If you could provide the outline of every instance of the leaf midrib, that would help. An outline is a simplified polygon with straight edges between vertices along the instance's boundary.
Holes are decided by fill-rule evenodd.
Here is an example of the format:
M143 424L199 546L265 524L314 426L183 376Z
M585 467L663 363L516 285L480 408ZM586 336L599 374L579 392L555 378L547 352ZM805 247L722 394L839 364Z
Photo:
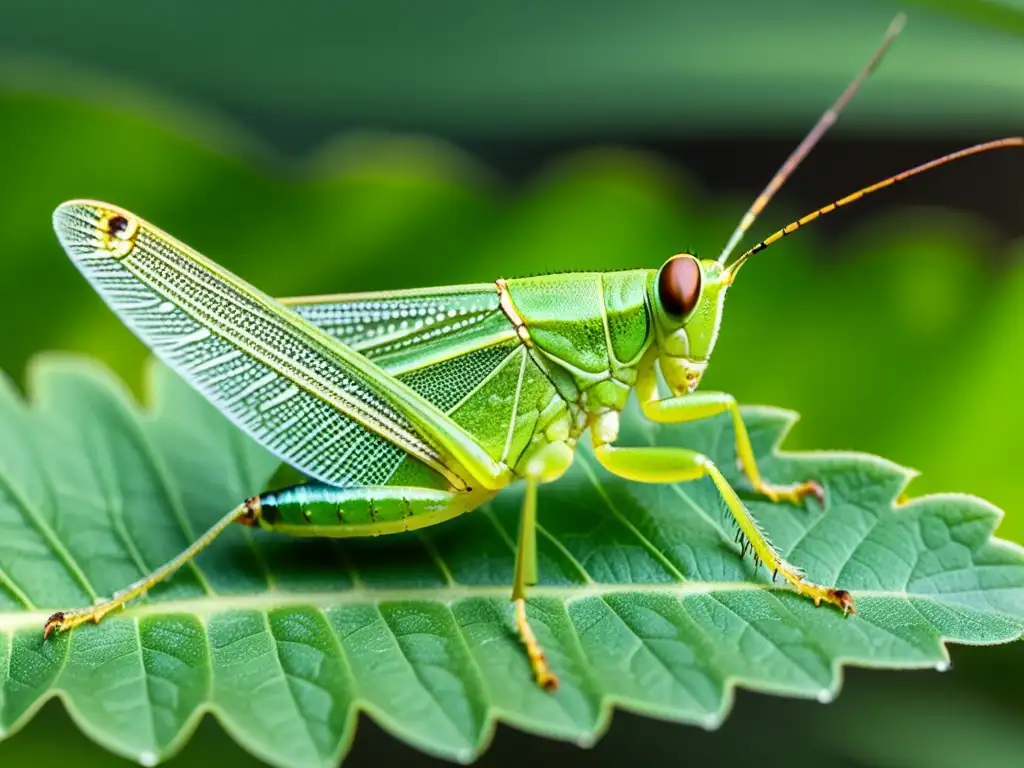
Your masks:
M254 593L243 595L202 596L177 600L160 601L127 609L124 613L110 616L137 617L181 613L202 616L233 610L272 609L301 605L323 607L390 602L423 601L446 604L468 598L509 599L511 585L484 585L478 586L447 585L435 587L415 588L386 588L364 587L334 591ZM594 582L587 585L535 586L530 588L530 598L558 598L567 604L586 598L618 593L645 592L693 594L771 589L786 590L777 586L748 582L694 582L681 583L623 584L603 584ZM41 628L54 609L0 614L0 633L33 626Z
M492 585L470 586L454 585L422 588L386 588L364 587L334 591L256 593L241 595L202 596L177 600L160 601L131 608L113 617L138 618L179 613L202 617L235 610L274 610L297 606L311 606L321 608L401 602L427 602L449 605L457 601L475 598L508 600L510 585ZM600 598L608 595L634 593L665 594L682 596L761 591L779 594L795 594L786 585L741 581L688 581L680 583L620 584L594 582L584 585L539 585L530 588L530 598L559 599L566 605L588 598ZM35 627L41 630L53 609L0 614L0 634ZM925 599L942 603L946 593L925 594L908 592L899 589L853 590L854 598Z

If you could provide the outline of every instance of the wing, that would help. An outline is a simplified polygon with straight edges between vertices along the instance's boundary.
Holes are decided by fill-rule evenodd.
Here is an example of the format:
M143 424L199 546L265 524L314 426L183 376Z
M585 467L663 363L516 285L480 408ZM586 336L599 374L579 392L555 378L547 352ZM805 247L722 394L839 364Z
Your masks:
M370 293L278 299L302 317L373 361L390 374L404 382L438 408L448 413L472 394L489 376L494 375L520 345L514 328L500 308L495 284L486 284L409 290L392 293Z
M419 357L426 348L460 346L460 342L468 341L474 346L486 346L490 337L496 341L514 337L507 319L500 308L495 283L382 292L287 298L278 300L309 322L387 369L403 367L404 351L414 349Z
M335 485L386 484L404 463L417 462L459 489L473 479L489 488L501 486L506 471L487 456L461 428L409 387L247 283L131 213L105 203L72 200L54 212L54 226L64 250L114 311L160 358L192 384L236 424L285 461L314 478Z

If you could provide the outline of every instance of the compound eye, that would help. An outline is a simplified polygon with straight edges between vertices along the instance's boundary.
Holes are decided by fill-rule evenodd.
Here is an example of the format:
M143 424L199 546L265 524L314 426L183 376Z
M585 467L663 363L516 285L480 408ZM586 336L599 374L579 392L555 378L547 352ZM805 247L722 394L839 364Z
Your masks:
M696 305L701 290L702 273L698 261L692 256L687 254L670 259L661 269L658 280L658 290L661 303L667 313L682 318L692 312Z

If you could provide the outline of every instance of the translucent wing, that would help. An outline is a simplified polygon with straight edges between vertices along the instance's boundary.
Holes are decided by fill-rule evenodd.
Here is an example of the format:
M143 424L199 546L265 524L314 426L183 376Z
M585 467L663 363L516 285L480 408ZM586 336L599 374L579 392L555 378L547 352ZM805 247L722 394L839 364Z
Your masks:
M481 340L485 344L488 337L495 335L509 337L510 325L500 308L495 283L488 283L377 293L346 294L278 299L285 305L336 339L372 359L399 358L404 350L422 350L436 341L446 346L457 346L461 339Z
M499 305L495 284L408 290L385 294L372 293L279 299L285 305L336 338L346 341L466 428L493 458L514 465L532 434L542 409L550 404L555 391L542 370L534 364L511 322Z
M372 360L390 374L404 382L434 405L448 413L467 398L513 354L520 344L513 327L499 306L495 284L486 284L409 290L392 293L369 293L280 299L281 303L324 331Z
M498 477L503 472L446 416L413 391L358 354L237 277L132 214L103 202L74 201L61 205L54 213L54 225L61 243L78 268L125 323L162 359L208 398L233 421L284 460L310 476L335 485L385 484L404 462L418 462L444 477L452 486L463 487L469 479Z

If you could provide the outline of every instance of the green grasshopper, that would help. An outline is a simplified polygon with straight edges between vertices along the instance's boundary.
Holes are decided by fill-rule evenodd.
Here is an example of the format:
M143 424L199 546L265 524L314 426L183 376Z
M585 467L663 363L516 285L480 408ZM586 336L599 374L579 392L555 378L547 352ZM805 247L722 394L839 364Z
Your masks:
M675 424L727 413L732 417L738 461L754 490L773 501L797 504L812 495L824 506L824 489L814 480L775 486L761 476L735 399L726 393L695 392L716 342L726 293L749 258L799 227L865 195L956 158L1001 147L1024 146L1024 138L1015 137L974 146L874 184L795 221L728 263L729 254L777 189L808 152L876 64L897 32L893 27L874 57L786 162L746 214L719 258L701 260L688 253L673 256L659 269L561 274L451 287L275 300L130 212L105 203L78 199L58 206L53 223L62 246L81 272L126 324L163 360L248 434L312 481L248 498L177 557L107 601L88 608L55 613L45 625L44 636L100 619L174 573L234 522L297 536L361 537L404 532L438 524L478 507L515 480L525 482L511 594L516 625L538 684L551 691L559 684L526 618L526 587L537 582L536 523L538 485L556 480L570 467L577 442L589 429L598 463L615 475L638 482L675 483L709 477L720 492L755 560L813 601L853 612L853 597L845 590L811 583L773 547L720 470L706 456L683 447L618 447L619 415L634 390L646 419ZM659 394L659 369L672 395Z

